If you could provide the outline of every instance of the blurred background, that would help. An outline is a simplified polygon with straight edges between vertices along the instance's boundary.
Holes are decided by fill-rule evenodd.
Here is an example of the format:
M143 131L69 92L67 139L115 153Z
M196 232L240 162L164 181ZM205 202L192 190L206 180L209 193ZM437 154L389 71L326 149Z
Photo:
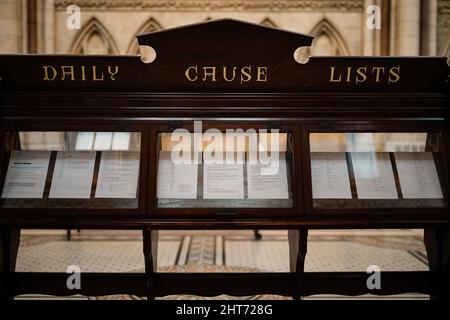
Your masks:
M225 17L230 17L263 24L269 26L312 35L316 37L309 55L436 55L450 57L450 0L304 0L151 0L0 0L0 53L49 53L72 54L138 54L138 47L135 38L137 34ZM79 6L80 18L79 29L69 29L65 24L73 11L66 11L70 5ZM372 12L367 12L370 5L377 5L381 28L372 30L367 27L366 23Z

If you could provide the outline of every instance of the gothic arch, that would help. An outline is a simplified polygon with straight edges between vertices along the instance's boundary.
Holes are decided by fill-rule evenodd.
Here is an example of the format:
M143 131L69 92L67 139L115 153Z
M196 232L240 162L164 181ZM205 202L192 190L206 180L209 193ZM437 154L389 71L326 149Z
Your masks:
M266 17L266 18L262 20L260 24L265 26L274 28L278 28L278 27L270 18Z
M141 34L162 30L164 28L152 17L151 17L140 27L133 37L128 47L127 53L129 54L138 55L139 53L139 48L136 37L134 36Z
M343 37L336 28L328 19L324 18L308 33L315 37L309 53L312 55L325 55L338 56L349 55L350 53Z
M119 52L118 48L114 40L109 32L97 18L93 17L83 26L76 36L71 47L71 53L76 54L118 54Z

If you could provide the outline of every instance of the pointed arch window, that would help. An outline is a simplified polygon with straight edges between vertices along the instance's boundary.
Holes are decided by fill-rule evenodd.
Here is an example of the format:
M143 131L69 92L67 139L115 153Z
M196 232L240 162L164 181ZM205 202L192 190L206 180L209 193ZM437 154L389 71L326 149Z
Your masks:
M141 26L133 37L128 47L127 53L129 54L138 55L139 53L139 48L137 40L135 36L141 34L143 34L153 32L160 30L164 29L163 28L156 19L152 18L150 18Z
M94 17L86 23L84 27L80 31L76 37L73 43L71 53L76 54L118 54L119 52L118 48L116 44L111 35L101 22Z
M340 56L349 55L349 51L344 39L336 28L328 19L324 18L311 30L310 34L315 37L309 53L312 56Z
M265 26L274 28L278 28L278 26L269 18L267 17L263 20L262 20L260 24Z

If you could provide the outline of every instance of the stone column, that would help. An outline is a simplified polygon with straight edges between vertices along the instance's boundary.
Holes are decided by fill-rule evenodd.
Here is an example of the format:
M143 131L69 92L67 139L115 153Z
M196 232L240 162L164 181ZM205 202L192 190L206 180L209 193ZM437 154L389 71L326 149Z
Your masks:
M367 26L367 21L368 15L367 10L368 6L373 4L373 0L364 0L364 17L362 26L363 28L363 34L364 38L363 47L363 54L367 56L371 56L375 54L375 45L374 41L375 35L376 30L370 30Z
M2 0L0 3L0 53L22 53L22 20L21 1L11 0Z
M43 15L44 13L44 53L55 53L55 34L54 36L55 30L55 13L54 0L46 0L45 3L44 10Z
M54 0L44 0L42 1L38 1L37 6L37 49L38 53L54 53L54 29L55 15Z
M428 0L422 1L421 14L422 12L421 21L421 40L420 55L436 55L437 45L437 0Z
M381 10L384 0L364 0L364 13L363 26L362 24L363 30L364 39L363 46L363 51L364 55L368 56L379 55L381 54L381 30L387 26L389 22L383 20L382 14L382 10ZM380 9L378 13L380 15L381 23L381 29L369 29L367 25L367 19L369 18L368 7L371 5L377 5Z
M395 30L396 34L395 39L395 54L403 56L415 56L420 54L420 18L421 0L396 0L396 19Z
M390 3L390 18L389 16L390 22L390 30L389 39L389 55L395 55L396 53L396 49L395 45L396 41L396 12L397 4L396 0L391 0Z

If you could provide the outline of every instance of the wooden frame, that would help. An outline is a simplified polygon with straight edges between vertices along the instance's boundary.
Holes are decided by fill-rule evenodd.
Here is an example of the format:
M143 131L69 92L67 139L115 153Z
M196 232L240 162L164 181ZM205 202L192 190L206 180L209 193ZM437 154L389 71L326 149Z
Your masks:
M109 132L116 131L141 132L140 167L140 174L138 192L138 207L134 209L108 208L97 208L99 209L89 208L66 207L58 208L34 208L28 207L10 208L6 207L2 208L2 213L19 216L23 216L41 214L47 215L58 214L105 214L109 215L132 214L144 214L146 211L146 200L147 180L146 178L148 170L148 130L147 126L140 124L128 124L125 126L119 122L111 122L107 124L99 124L94 122L88 123L76 123L60 119L57 124L51 123L28 121L25 123L21 121L11 121L5 124L3 128L4 132L25 132L29 131L64 132L83 132L81 131ZM2 173L1 185L3 186L5 169ZM7 164L2 161L2 167L6 168ZM6 161L10 160L7 156ZM4 150L4 142L2 146Z
M210 128L215 128L222 131L229 129L235 129L240 128L244 130L251 128L256 130L263 129L278 129L283 133L288 133L292 135L294 143L293 146L292 174L293 173L291 184L293 199L293 207L289 208L277 208L274 215L274 208L239 208L235 207L225 208L159 208L157 202L155 188L149 188L148 200L150 204L149 211L152 216L163 218L184 217L201 217L205 218L220 217L227 219L238 219L244 217L253 218L257 216L261 218L273 217L276 216L280 218L297 214L302 210L302 193L295 190L302 190L302 183L299 169L296 169L296 166L300 167L302 157L300 153L301 140L297 126L289 123L277 122L275 126L264 123L244 121L237 121L232 123L220 121L208 121L202 121L204 131ZM157 123L152 123L151 135L152 139L151 143L152 149L156 149L158 134L162 132L171 132L174 128L169 124ZM151 186L157 186L158 158L156 152L152 157L152 162L154 165L150 171L149 181ZM176 128L183 128L193 132L193 121L178 121Z
M318 124L309 123L303 125L302 137L304 142L303 154L305 155L303 171L305 180L304 184L311 187L310 150L310 133L344 133L349 132L356 133L367 132L374 133L417 132L434 133L434 132L442 134L443 139L441 139L439 147L441 155L443 180L444 184L442 185L444 196L444 200L447 204L443 207L391 207L387 206L382 208L340 208L326 209L314 208L312 201L312 188L305 187L305 211L310 214L324 214L332 212L336 214L372 214L390 216L396 214L408 216L413 215L419 219L426 220L429 213L440 215L445 218L448 214L448 199L445 198L448 193L449 162L445 148L445 137L449 132L443 121L435 120L383 120L381 125L378 121L368 120L338 120L331 126L325 127Z

